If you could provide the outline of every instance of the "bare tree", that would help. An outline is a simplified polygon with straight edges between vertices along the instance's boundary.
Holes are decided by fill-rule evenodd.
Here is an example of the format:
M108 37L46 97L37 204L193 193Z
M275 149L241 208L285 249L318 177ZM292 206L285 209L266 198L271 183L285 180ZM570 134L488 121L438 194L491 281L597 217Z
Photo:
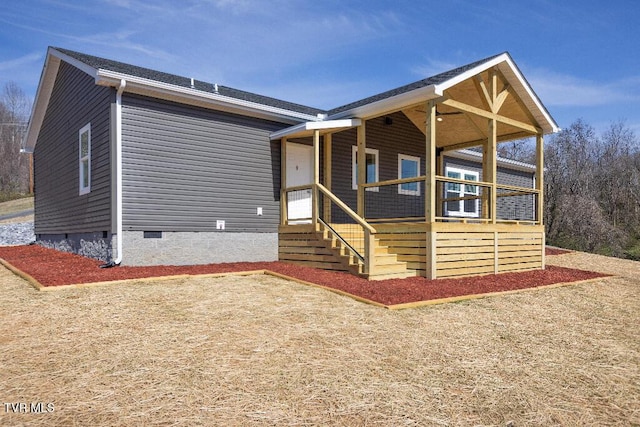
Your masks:
M535 163L535 140L530 138L515 140L498 144L497 152L498 156L514 160L531 163Z
M623 121L612 124L604 133L597 148L598 160L596 172L599 193L598 197L606 213L610 218L614 226L638 225L637 207L640 202L638 182L638 170L635 166L634 154L638 149L637 141L632 131L624 126Z
M575 249L622 256L629 253L629 248L635 248L640 240L640 154L638 141L634 133L621 122L614 123L599 138L593 128L581 120L577 120L568 128L551 138L545 147L545 213L548 242Z
M21 142L25 134L30 106L30 102L22 90L15 83L11 82L5 85L0 101L0 198L5 199L28 190L29 182L29 160L28 156L20 152Z

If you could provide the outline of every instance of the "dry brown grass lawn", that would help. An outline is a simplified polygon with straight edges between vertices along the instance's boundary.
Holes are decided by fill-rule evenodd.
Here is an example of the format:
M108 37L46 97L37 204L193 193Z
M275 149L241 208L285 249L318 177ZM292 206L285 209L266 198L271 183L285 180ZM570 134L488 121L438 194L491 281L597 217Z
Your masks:
M10 214L12 213L34 208L34 197L26 197L22 198L0 203L0 215Z
M52 402L55 409L50 414L13 413L0 406L0 425L259 425L386 425L390 426L457 425L594 425L640 425L640 271L638 263L577 254L553 257L553 262L624 274L585 284L404 311L391 311L369 306L332 293L267 276L178 279L163 283L121 285L39 292L0 266L0 367L0 401L5 402Z
M14 213L19 212L30 209L33 209L34 205L34 197L26 197L24 198L18 199L0 203L0 216ZM0 225L12 224L13 223L33 221L33 214L26 216L15 218L0 220Z

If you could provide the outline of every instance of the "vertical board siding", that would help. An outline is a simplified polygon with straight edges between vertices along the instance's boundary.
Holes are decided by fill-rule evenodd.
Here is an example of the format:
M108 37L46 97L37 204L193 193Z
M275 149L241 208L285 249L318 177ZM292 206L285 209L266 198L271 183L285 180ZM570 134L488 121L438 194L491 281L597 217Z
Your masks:
M61 63L34 152L35 214L35 234L50 234L107 231L111 230L111 180L110 157L110 105L115 97L115 92L109 88L96 86L94 79L78 69L62 61ZM78 135L79 129L91 122L91 191L84 195L79 195Z
M127 94L123 100L123 206L125 230L190 231L216 231L216 220L224 220L226 232L276 232L279 222L280 144L269 140L269 133L287 126L280 123L193 107ZM263 208L263 216L257 216L257 207Z

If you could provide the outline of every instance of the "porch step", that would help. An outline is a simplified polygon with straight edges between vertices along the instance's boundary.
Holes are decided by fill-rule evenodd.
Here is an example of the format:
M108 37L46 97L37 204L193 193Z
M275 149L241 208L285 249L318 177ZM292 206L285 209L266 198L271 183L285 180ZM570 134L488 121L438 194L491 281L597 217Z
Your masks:
M397 279L401 279L411 277L415 277L419 275L415 270L407 270L400 273L392 273L380 274L370 275L368 276L363 274L360 276L369 280L378 280Z
M333 233L321 226L315 230L307 225L300 226L300 231L296 233L294 229L287 229L287 233L280 233L279 254L279 259L307 266L331 270L341 270L371 280L380 280L394 278L403 278L417 275L415 270L407 270L407 262L397 260L397 255L391 252L387 246L383 244L376 238L373 243L373 255L374 259L372 271L367 274L364 273L364 266L361 260L353 254L343 241L336 237ZM363 254L364 240L364 235L351 232L349 236L349 244L356 248L359 253Z
M391 278L401 278L415 276L415 270L407 270L407 263L402 261L398 261L397 254L390 252L389 248L381 243L379 239L374 239L374 272L367 274L364 273L364 267L360 261L353 255L349 249L345 247L344 243L333 235L329 230L322 230L322 237L327 247L332 249L337 256L341 258L343 263L350 273L372 280L381 280ZM361 250L364 246L364 233L355 233L352 232L348 242L354 247ZM341 229L340 225L333 224L332 228L339 233ZM351 237L355 234L357 237Z

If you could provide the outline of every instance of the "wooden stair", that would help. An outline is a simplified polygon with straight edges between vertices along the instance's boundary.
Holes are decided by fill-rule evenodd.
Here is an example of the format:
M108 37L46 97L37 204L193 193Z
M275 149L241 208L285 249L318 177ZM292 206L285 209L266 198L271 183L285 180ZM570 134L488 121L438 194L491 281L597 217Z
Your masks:
M311 225L281 228L280 232L279 253L280 260L322 269L344 271L371 280L380 280L416 276L417 271L407 269L407 262L398 261L397 255L393 253L376 238L374 242L374 264L373 271L368 274L364 272L364 266L361 260L354 255L348 247L328 229L321 225L315 231ZM354 234L352 230L349 236L349 244L360 253L364 253L364 233ZM331 226L340 234L340 225Z

